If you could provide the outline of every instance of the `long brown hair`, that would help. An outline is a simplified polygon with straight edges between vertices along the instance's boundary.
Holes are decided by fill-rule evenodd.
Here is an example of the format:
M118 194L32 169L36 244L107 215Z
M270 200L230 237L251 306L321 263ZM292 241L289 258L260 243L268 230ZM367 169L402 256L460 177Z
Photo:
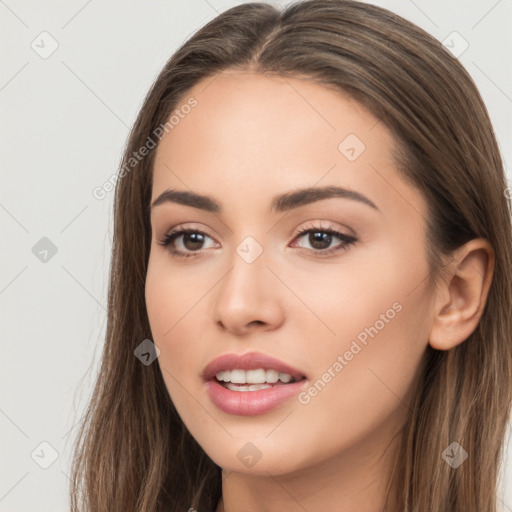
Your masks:
M114 229L108 301L107 329L99 375L76 442L72 470L71 503L73 512L157 511L182 512L194 507L200 512L213 511L221 495L221 470L191 437L172 404L158 364L142 365L133 352L143 340L152 338L145 305L145 279L150 249L151 227L149 218L154 150L138 162L129 161L187 97L187 91L197 83L228 68L247 69L293 77L303 77L347 93L370 110L392 133L397 145L396 164L405 179L420 190L428 205L426 247L433 283L438 276L442 257L475 237L487 238L495 252L495 267L487 303L478 326L468 339L447 352L428 348L427 362L412 401L394 468L393 480L399 490L399 509L404 512L496 512L497 480L512 399L512 246L510 210L502 161L489 116L477 88L466 70L436 39L406 20L380 7L349 0L311 0L293 3L281 11L265 3L246 3L223 12L188 39L167 62L147 95L127 142L116 185L114 205ZM470 456L456 471L442 459L442 452L455 440Z

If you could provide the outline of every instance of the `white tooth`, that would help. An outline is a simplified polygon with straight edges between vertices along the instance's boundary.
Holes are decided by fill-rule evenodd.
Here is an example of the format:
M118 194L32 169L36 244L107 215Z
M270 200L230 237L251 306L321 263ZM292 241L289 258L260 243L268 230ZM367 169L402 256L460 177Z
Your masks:
M244 384L246 383L246 373L244 370L234 369L235 370L231 370L231 374L230 379L231 383Z
M279 377L279 372L278 372L275 370L266 370L266 382L270 383L274 383L278 381Z
M273 370L267 370L260 368L261 369L247 370L238 369L219 371L216 375L217 379L222 382L230 382L234 384L258 384L269 383L271 384L275 383L279 380L285 383L290 383L293 379L291 375Z
M260 384L265 383L266 379L266 373L264 369L256 369L254 370L247 370L245 373L245 381L246 383L255 384Z
M279 373L279 378L282 382L287 383L291 381L292 379L292 378L289 374L283 373Z

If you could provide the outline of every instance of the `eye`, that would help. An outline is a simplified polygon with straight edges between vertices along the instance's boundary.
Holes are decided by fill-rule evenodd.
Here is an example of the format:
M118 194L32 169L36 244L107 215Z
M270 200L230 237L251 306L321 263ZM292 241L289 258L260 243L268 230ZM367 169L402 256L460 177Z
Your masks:
M183 229L181 230L174 230L167 234L159 244L165 247L169 247L169 250L172 256L181 257L195 257L199 249L204 249L203 245L206 239L212 239L207 234L196 229ZM181 242L177 244L182 246L185 250L176 248L175 243L178 239ZM185 252L187 251L192 251L192 254Z
M347 249L351 245L358 241L354 236L344 234L330 228L323 228L319 226L308 228L301 228L295 239L305 239L309 244L311 248L306 248L307 252L312 252L321 257L330 255ZM332 243L336 238L342 241L336 246L330 247Z

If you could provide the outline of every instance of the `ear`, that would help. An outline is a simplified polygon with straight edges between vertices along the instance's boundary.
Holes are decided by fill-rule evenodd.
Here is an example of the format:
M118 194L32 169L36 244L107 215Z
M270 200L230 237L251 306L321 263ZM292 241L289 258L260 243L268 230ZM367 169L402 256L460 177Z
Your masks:
M456 250L453 254L453 258L447 267L444 277L436 290L436 295L433 313L432 324L429 336L429 343L434 349L443 350L448 350L465 341L477 327L485 306L494 270L494 264L495 260L494 251L488 241L480 238L471 240Z

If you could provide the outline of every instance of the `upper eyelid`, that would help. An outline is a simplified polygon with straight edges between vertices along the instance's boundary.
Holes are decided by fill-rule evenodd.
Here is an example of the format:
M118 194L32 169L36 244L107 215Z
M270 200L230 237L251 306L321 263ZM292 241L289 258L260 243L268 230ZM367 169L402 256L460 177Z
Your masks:
M311 225L302 225L299 229L295 229L294 234L296 237L310 230L324 231L335 231L344 236L355 238L355 233L347 227L344 228L353 233L347 233L343 232L343 228L338 228L332 225L322 226L326 221L305 221L311 223ZM164 237L174 234L183 234L182 231L200 232L213 239L215 239L215 237L209 234L205 229L186 223L183 224L179 224L174 227L169 229L164 233Z

